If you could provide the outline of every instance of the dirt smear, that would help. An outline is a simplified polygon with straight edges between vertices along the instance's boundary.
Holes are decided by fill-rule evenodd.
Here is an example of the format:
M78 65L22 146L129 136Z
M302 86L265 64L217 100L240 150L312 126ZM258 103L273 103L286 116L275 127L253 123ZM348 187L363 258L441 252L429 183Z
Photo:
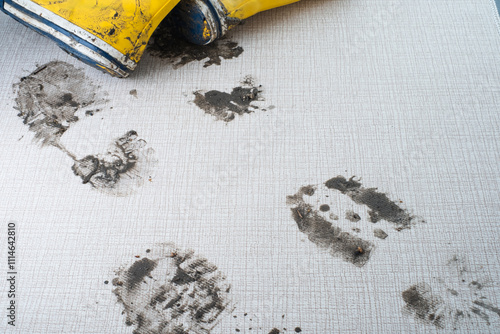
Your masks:
M230 40L226 37L219 39L208 45L199 46L186 41L181 37L177 35L167 20L158 27L150 40L147 50L152 56L166 60L175 70L189 63L196 61L205 61L203 67L207 67L213 65L221 65L222 59L228 60L236 58L242 54L244 49L235 42Z
M139 137L136 131L131 130L121 137L116 139L109 147L106 153L102 154L89 155L81 159L75 160L72 169L75 175L79 176L84 184L90 184L92 187L105 193L120 196L125 196L133 192L139 187L148 179L157 163L154 150L147 146L147 142Z
M212 115L218 120L229 122L235 119L236 114L240 115L252 113L261 108L252 103L264 100L261 96L261 86L256 86L253 79L250 77L246 77L241 86L235 87L230 93L213 90L207 92L201 91L194 92L195 98L193 102L206 113Z
M21 79L14 87L17 91L16 104L15 108L19 111L18 115L35 135L35 140L43 145L53 145L60 148L60 138L70 127L74 123L78 121L86 113L81 109L105 103L105 94L99 92L99 88L89 80L81 69L77 69L73 65L59 61L53 61L39 67L29 75Z
M401 293L405 304L404 312L413 316L420 321L444 329L458 329L463 323L468 322L468 327L473 324L478 325L483 324L489 326L491 322L490 315L500 316L500 309L490 302L482 289L490 287L494 288L497 284L488 284L488 280L481 277L480 272L469 269L462 257L454 256L445 267L447 272L445 277L438 278L432 284L420 283L413 285Z
M134 326L134 333L139 334L182 333L206 334L217 325L224 314L232 311L232 304L230 296L230 286L226 281L225 276L218 270L217 266L189 250L183 251L170 244L159 252L153 251L143 258L132 263L129 267L118 270L117 275L112 282L115 287L113 291L119 303L123 305L127 326Z
M292 216L296 223L300 232L306 234L309 240L319 247L328 251L332 256L337 257L358 267L362 267L369 261L371 253L374 247L372 243L344 231L339 227L335 226L321 215L319 210L314 209L313 206L304 201L304 195L311 196L314 194L314 187L310 186L306 186L299 189L297 193L287 198L287 202L291 207Z
M407 311L414 314L417 318L433 324L438 327L442 327L442 315L436 315L443 306L443 300L438 296L433 295L429 286L422 284L414 285L402 292L402 297L406 304Z
M394 224L399 229L404 229L409 228L416 222L417 217L410 214L399 206L393 201L389 199L387 195L378 191L377 188L364 188L359 181L354 180L354 176L348 179L342 176L338 176L325 182L326 188L337 190L351 198L355 203L367 206L370 209L369 214L371 223L376 223L382 219Z

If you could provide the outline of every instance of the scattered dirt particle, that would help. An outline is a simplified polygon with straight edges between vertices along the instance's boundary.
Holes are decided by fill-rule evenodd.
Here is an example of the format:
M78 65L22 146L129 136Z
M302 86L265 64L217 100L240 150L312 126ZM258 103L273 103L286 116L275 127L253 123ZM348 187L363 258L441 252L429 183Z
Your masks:
M361 217L356 213L352 211L347 211L346 214L345 218L350 221L353 222L357 222L361 220Z

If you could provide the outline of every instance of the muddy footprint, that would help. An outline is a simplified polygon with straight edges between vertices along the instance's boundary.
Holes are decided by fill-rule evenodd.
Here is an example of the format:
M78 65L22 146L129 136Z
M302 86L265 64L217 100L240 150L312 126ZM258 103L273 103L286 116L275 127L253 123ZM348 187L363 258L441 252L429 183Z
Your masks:
M113 279L114 291L118 301L123 307L127 326L134 326L134 333L142 334L181 333L206 334L217 325L223 316L232 312L233 306L230 293L231 287L224 276L213 263L189 250L181 250L172 245L161 246L158 250L153 249L140 259L117 271L117 276Z
M74 173L82 178L84 184L88 183L94 188L111 195L124 196L133 192L149 178L156 163L153 149L148 147L146 142L138 137L137 133L132 130L113 141L105 153L87 156L83 158L79 158L61 143L61 139L74 123L79 121L82 117L91 116L103 110L106 99L107 93L103 92L84 74L83 70L76 68L72 65L61 61L53 61L39 67L28 76L21 78L20 82L14 85L17 91L16 104L15 108L19 111L18 115L34 134L34 141L44 146L54 146L70 157L74 162L72 169Z
M118 138L111 144L106 152L101 154L89 155L81 159L75 159L72 169L75 175L79 176L84 184L89 184L95 189L108 194L119 196L125 196L133 193L136 189L144 184L151 176L157 163L154 150L148 146L146 141L138 137L137 131L131 130L124 135Z
M206 113L214 116L216 120L221 120L227 122L234 120L236 115L243 116L241 115L253 113L257 110L267 111L259 106L258 102L264 100L262 96L262 87L256 85L254 80L249 76L247 76L240 86L236 87L229 93L215 90L205 91L198 91L194 92L195 98L193 102ZM267 108L272 109L272 107Z
M421 218L413 215L393 201L385 194L374 188L364 188L360 181L353 178L347 179L341 175L327 181L323 184L304 186L295 194L287 197L287 204L291 207L292 216L301 232L307 235L308 239L319 247L327 250L333 257L338 257L359 267L365 265L369 260L375 247L376 240L373 238L386 239L389 235L381 227L373 228L373 223L384 221L386 225L384 228L391 226L398 231L407 229L418 222L423 222Z
M471 270L465 259L455 255L443 268L445 269L445 276L435 278L431 283L421 282L413 285L401 293L402 298L405 303L404 313L414 316L418 321L444 329L457 329L466 323L470 326L490 325L491 317L500 317L500 308L488 300L488 296L497 285L485 277L481 270Z
M103 92L87 78L82 70L76 68L72 65L61 61L53 61L39 67L29 75L21 79L14 87L17 91L17 96L15 100L18 115L35 135L35 141L43 145L52 145L61 148L60 138L67 130L85 114L85 109L99 109L95 107L107 102L105 98L107 94Z

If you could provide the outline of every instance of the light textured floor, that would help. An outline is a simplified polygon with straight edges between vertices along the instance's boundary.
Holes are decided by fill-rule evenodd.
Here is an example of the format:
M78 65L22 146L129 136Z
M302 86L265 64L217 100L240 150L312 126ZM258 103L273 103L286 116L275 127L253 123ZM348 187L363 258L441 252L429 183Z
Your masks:
M179 322L192 325L193 334L215 325L211 333L269 333L275 328L285 334L301 329L303 333L500 333L500 38L497 12L490 0L304 0L299 3L257 15L233 31L229 37L245 50L240 56L205 68L198 60L174 70L167 60L146 54L135 73L126 79L111 78L73 59L44 38L2 14L0 18L0 84L1 136L0 155L1 282L2 287L0 333L132 333L137 324L126 326L124 307L112 290L126 289L112 279L125 277L129 266L145 258L159 261L142 294L155 289L153 279L168 281L169 254L190 251L219 268L212 281L231 286L230 292L223 291L225 309L210 326L192 319L187 312ZM43 145L18 115L16 100L25 77L51 60L68 63L86 74L83 81L99 95L101 104L79 109L79 117L60 138L59 146ZM147 143L138 159L143 169L120 180L116 188L99 190L75 175L71 166L88 155L105 154L109 145L132 129ZM196 90L229 92L249 75L262 88L262 98L257 109L226 122L204 112L194 102ZM374 187L412 218L411 228L400 229L389 221L369 222L369 208L340 190L326 188L323 182L338 176L360 180L363 192ZM301 214L318 216L373 247L364 265L353 263L317 240L322 237L299 225L310 220L296 219L301 206L313 210ZM15 221L17 238L16 328L7 325L7 222ZM287 198L309 184L315 186L315 194L287 204ZM351 209L362 219L352 223L345 216ZM375 228L387 232L386 240L374 236ZM140 303L142 291L126 295ZM426 305L408 304L410 294ZM317 210L322 203L331 206L328 213Z

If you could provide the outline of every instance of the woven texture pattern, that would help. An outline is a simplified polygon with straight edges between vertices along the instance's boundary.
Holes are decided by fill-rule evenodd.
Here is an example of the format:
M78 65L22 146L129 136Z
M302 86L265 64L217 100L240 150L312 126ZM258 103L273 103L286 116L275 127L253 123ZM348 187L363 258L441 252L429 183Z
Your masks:
M299 3L258 14L233 30L227 38L244 49L241 54L204 68L204 61L194 60L174 69L169 60L147 52L135 72L128 79L116 79L88 67L58 49L56 45L6 16L0 14L0 85L1 135L0 156L1 282L2 287L0 333L162 333L153 323L169 318L184 324L187 333L294 333L427 333L447 331L458 333L500 333L500 207L500 40L497 11L490 0L368 0L350 1L304 0ZM9 326L4 315L7 305L7 222L16 223L16 327ZM174 313L143 302L159 289L171 291L200 291L201 297L182 297L188 308ZM236 87L256 88L259 92L227 104L251 106L236 108L232 120L220 114L221 107L207 98L208 91L231 93ZM214 294L204 282L232 288L219 292L205 323L194 316ZM70 119L52 118L52 108L76 114ZM188 271L191 262L203 267L198 276ZM66 131L47 134L57 120ZM208 100L208 113L195 101L197 96ZM142 313L152 324L141 323L131 310ZM26 116L29 110L39 110L40 118ZM140 260L143 276L133 265ZM63 99L58 104L50 99L52 95Z

